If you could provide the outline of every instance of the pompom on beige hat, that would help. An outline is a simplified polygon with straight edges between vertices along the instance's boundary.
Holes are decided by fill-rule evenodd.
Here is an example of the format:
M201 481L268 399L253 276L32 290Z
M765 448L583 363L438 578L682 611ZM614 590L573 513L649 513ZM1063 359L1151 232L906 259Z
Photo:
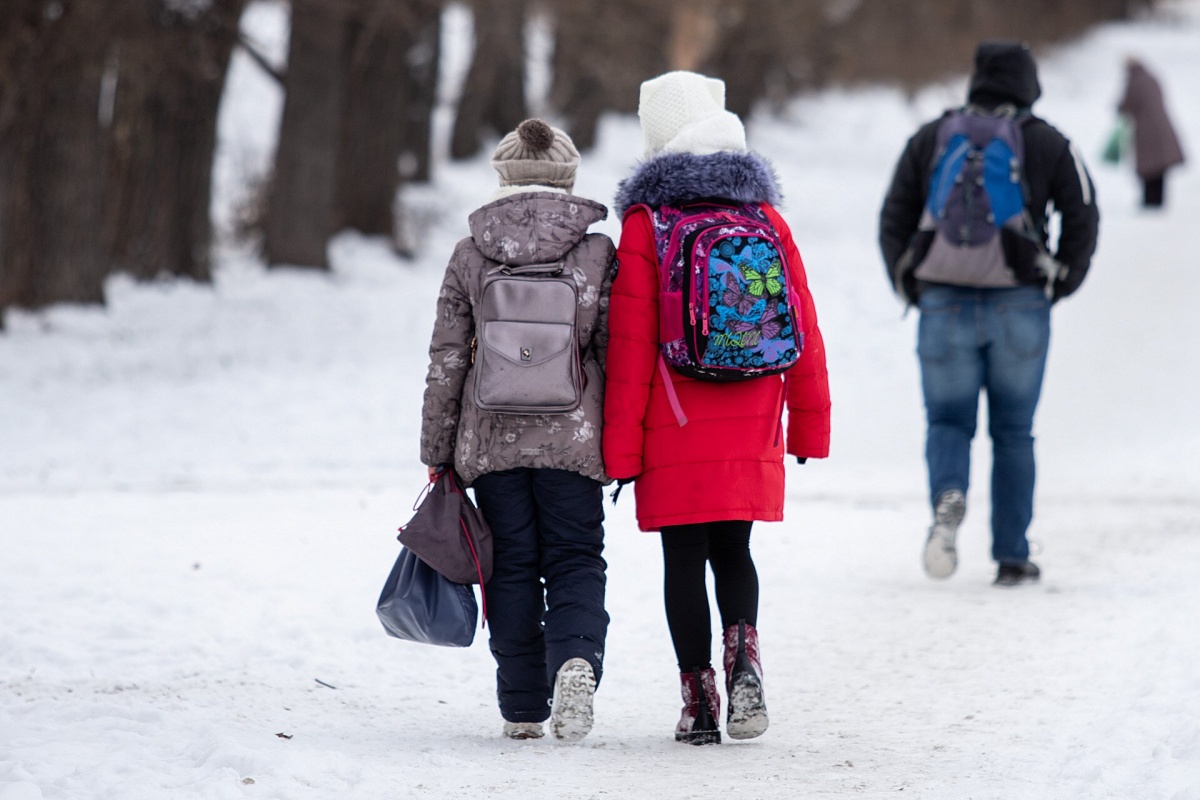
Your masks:
M500 141L493 154L491 163L499 174L501 186L542 185L571 191L574 184L580 156L570 137L563 131L535 118L524 121Z

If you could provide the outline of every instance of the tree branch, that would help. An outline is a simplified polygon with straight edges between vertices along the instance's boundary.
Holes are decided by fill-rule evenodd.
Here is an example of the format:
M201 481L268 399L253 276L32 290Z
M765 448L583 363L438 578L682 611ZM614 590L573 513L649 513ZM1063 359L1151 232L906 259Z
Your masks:
M286 82L286 73L281 72L274 67L262 52L239 31L238 34L237 43L250 58L265 72L278 83L281 88L285 88Z

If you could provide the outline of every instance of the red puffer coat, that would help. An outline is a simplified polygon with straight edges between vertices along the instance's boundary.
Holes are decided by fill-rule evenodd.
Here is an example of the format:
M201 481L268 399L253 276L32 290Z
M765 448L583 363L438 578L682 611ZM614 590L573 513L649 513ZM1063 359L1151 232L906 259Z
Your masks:
M770 205L762 204L779 233L800 299L805 348L797 364L783 375L729 383L698 381L671 371L671 379L688 424L680 426L670 404L658 365L658 267L651 220L645 210L632 211L625 220L617 255L619 267L610 302L603 443L606 471L614 478L636 477L635 490L639 527L650 532L668 526L723 520L779 521L783 518L785 441L782 419L785 391L788 410L786 453L814 459L829 455L830 403L824 346L801 258L786 223Z

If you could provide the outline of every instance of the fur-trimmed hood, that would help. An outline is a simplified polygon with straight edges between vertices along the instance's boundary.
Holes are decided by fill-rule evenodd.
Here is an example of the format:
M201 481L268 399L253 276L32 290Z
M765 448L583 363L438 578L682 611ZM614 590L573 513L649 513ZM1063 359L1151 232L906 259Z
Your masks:
M616 214L621 217L633 205L645 204L653 208L703 198L721 198L745 203L764 202L774 205L780 204L781 194L773 167L762 157L750 152L721 151L713 154L665 153L652 157L640 163L633 173L619 184L614 203Z

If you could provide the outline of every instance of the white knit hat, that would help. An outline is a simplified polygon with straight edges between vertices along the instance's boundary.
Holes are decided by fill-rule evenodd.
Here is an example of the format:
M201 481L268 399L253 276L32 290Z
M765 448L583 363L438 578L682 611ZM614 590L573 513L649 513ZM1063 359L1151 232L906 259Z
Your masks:
M638 113L648 156L660 152L686 152L702 155L725 150L746 151L745 129L736 115L725 110L725 86L723 81L687 71L673 71L641 83Z
M535 184L565 189L569 192L573 187L580 156L571 139L564 131L553 127L538 119L530 119L523 122L501 140L493 154L491 163L500 175L501 186L525 185Z

